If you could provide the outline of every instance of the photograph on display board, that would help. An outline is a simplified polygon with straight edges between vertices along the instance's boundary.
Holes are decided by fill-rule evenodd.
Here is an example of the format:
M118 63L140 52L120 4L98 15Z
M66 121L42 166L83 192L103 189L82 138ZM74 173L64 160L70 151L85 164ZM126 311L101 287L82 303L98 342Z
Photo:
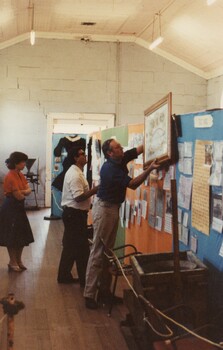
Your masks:
M223 209L222 194L212 193L212 209L211 213L212 229L218 232L218 233L222 233L223 227Z
M171 160L171 125L172 103L172 94L171 92L159 101L150 107L144 112L145 118L144 126L145 130L144 149L145 149L144 156L144 169L156 158L159 163L163 163Z

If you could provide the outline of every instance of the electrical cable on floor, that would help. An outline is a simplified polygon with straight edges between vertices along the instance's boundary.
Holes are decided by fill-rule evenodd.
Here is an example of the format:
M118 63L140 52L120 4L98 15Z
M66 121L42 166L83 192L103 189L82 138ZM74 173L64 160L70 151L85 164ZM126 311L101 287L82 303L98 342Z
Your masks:
M5 314L0 320L0 325L4 320L4 318L8 315Z
M158 309L156 308L147 300L148 305L153 308L153 310L159 314L159 315L183 329L188 333L205 342L217 347L217 348L222 349L223 349L223 345L213 342L210 340L201 336L194 332L189 329L163 313ZM139 295L138 295L129 281L119 260L112 250L111 249L112 254L120 269L124 278L132 291L137 298L138 299L139 299ZM156 334L163 336L162 334L161 334L153 328L147 318L143 317L145 318L143 319L152 329ZM168 327L169 326L165 325L167 329L168 329L172 332Z
M2 324L7 315L6 313L0 320L0 334L4 333L2 331L4 327L4 325ZM0 336L0 349L3 349L3 343L5 340L5 338Z
M57 202L57 200L55 195L53 191L52 190L52 194L54 199L55 204L59 210L60 211L62 212L63 210L59 205Z

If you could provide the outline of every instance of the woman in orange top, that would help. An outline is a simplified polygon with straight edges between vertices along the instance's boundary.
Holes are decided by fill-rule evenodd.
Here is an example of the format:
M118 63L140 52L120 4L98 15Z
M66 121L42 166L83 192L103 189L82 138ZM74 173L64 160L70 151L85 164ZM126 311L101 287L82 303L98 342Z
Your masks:
M6 246L8 251L10 260L8 265L9 271L21 272L22 271L27 269L23 264L21 259L24 246L26 246L35 241L34 240L32 232L25 210L24 205L25 197L31 193L31 190L24 175L20 171L24 169L28 156L21 152L13 152L7 160L6 163L8 168L10 169L8 173L5 177L3 186L5 197L0 213L0 246Z

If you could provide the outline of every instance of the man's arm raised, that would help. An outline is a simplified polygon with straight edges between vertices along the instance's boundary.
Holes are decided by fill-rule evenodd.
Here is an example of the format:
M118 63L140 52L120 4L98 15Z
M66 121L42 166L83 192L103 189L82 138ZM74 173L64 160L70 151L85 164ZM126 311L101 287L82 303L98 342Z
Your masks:
M130 181L128 185L128 187L134 190L145 181L148 176L151 172L152 170L157 169L161 166L155 162L157 161L155 159L149 166L149 167L144 170L143 173L142 173L135 178Z

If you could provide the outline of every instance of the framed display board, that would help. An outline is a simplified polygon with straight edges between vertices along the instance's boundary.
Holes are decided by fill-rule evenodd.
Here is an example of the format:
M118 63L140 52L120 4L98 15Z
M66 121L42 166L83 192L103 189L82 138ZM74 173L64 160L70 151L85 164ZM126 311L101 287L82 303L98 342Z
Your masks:
M171 92L159 101L144 111L145 118L144 121L144 129L145 133L144 144L144 169L156 158L158 163L164 163L171 160L171 148L172 137L171 128L172 104L172 94Z

